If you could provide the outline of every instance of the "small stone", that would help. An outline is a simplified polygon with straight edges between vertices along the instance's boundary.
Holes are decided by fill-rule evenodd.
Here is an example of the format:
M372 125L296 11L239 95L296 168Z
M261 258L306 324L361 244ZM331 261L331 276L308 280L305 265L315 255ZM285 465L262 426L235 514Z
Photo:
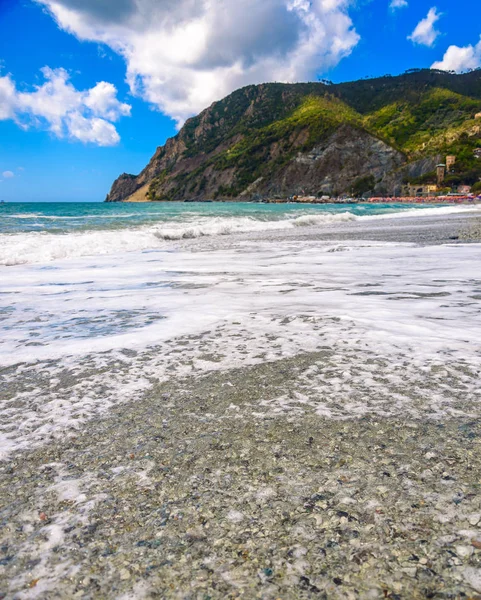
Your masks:
M457 555L462 558L466 558L472 555L473 551L473 547L463 546L456 546L455 549Z
M198 529L191 529L186 532L185 536L188 541L194 542L201 541L205 540L207 536L206 535L202 529L196 528Z
M240 523L244 518L244 514L242 512L234 510L231 510L227 515L227 519L232 522L236 523Z
M39 517L41 521L45 521L48 520L48 517L46 513L44 512L40 512L39 515Z
M481 570L473 567L468 567L464 569L463 576L465 581L474 589L478 592L481 592Z
M470 524L474 526L478 524L481 519L481 515L479 514L473 514L468 519Z
M131 575L129 571L125 568L120 571L120 579L122 580L126 580L130 579Z
M473 539L471 541L472 546L477 549L480 550L481 550L481 540Z

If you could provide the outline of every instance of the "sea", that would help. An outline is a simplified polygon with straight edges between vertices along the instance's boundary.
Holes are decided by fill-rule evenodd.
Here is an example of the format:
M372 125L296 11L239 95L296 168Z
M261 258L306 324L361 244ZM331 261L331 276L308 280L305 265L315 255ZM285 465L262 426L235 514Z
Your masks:
M167 242L210 236L215 237L239 233L271 231L367 220L423 214L448 214L466 210L465 207L447 207L442 205L382 204L324 204L320 205L239 203L83 203L7 203L0 205L0 265L7 266L48 262L85 256L109 255L118 253L162 249L168 247Z
M320 205L229 203L105 204L99 203L8 203L0 205L0 460L87 428L90 420L106 414L113 406L142 399L161 381L202 375L326 350L330 360L300 374L296 394L269 400L268 411L272 416L298 413L308 405L325 418L342 419L370 415L409 415L436 419L466 413L456 402L458 392L474 406L481 393L480 367L481 299L480 245L455 242L438 245L400 241L395 235L379 241L349 237L349 229L367 226L418 228L429 218L450 219L452 215L481 215L480 206L433 206L394 204L332 204Z

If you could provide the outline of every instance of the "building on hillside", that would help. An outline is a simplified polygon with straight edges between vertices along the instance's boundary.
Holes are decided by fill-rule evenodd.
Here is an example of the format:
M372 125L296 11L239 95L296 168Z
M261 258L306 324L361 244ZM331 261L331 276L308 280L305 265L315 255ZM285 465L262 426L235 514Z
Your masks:
M438 164L436 168L437 178L437 182L438 186L441 186L444 181L446 173L446 165L444 164Z
M471 190L471 186L467 185L459 185L457 189L457 193L460 194L466 195L470 194Z
M417 197L430 196L437 192L437 185L432 184L418 185L409 184L404 187L403 191L403 195L410 197Z
M446 155L446 171L449 172L447 173L452 172L452 168L456 162L456 156L452 155L448 155L447 157Z
M475 119L481 119L481 112L480 112L475 115Z
M476 148L473 152L475 157L478 159L481 159L481 148Z

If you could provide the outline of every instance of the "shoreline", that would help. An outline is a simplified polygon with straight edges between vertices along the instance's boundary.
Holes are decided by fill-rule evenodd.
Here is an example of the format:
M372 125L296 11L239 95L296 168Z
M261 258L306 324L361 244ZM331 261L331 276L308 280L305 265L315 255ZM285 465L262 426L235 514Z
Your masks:
M256 200L248 200L240 198L230 199L225 198L219 199L169 200L156 200L142 199L135 195L135 198L130 198L120 201L104 201L111 204L135 203L158 204L168 204L173 202L188 203L239 203L268 204L308 204L321 205L332 204L336 205L363 204L371 205L374 204L408 204L475 205L481 204L481 197L461 196L456 195L450 196L392 197L382 197L367 199L352 198L344 199L337 199L333 198L325 199L309 197L289 198L268 198Z
M364 204L368 205L377 204L416 204L463 205L474 205L481 204L481 197L457 196L427 196L425 197L375 197L368 199L349 198L345 200L341 199L330 198L325 200L317 198L308 198L288 199L269 199L258 201L262 203L273 204L297 203L298 204L333 204L337 205L350 204Z
M436 245L466 243L481 243L481 215L474 213L455 213L448 215L423 215L417 216L407 215L400 218L387 218L331 223L326 223L321 226L301 227L291 229L245 232L221 237L221 248L237 248L246 242L263 241L274 243L278 240L321 242L332 242L367 241L405 243L420 245ZM174 241L175 247L195 251L218 246L218 238L213 236Z
M381 337L373 344L356 329L349 338L318 338L316 350L310 349L306 335L317 325L307 306L302 313L286 314L284 328L297 316L304 346L291 356L264 357L262 348L254 352L256 362L232 366L233 344L243 352L249 342L245 328L236 323L226 358L217 333L175 338L169 353L153 348L129 350L141 365L145 355L158 352L160 361L188 362L187 350L199 343L199 362L210 369L189 373L170 371L161 382L154 366L134 376L151 378L154 384L138 397L130 390L124 401L63 433L46 435L42 446L17 452L0 464L2 520L0 574L6 598L159 598L296 600L302 598L365 600L477 597L481 592L481 427L475 383L480 369L453 352L421 358L400 347L394 355L384 355ZM207 237L173 242L168 252L189 252L194 256L216 251L246 253L251 245L262 244L278 254L302 246L314 249L327 241L329 253L312 255L320 264L328 260L353 261L349 241L387 242L418 257L420 274L434 267L425 260L434 245L475 252L470 243L481 243L481 218L474 213L447 216L409 217ZM401 273L386 263L387 289L366 277L349 289L347 279L313 281L323 298L338 285L362 304L390 293L386 302L393 312L398 301L409 302L415 315L424 302L455 303L439 288L418 289L415 269L408 286L396 283ZM46 386L47 393L86 395L99 386L103 403L107 396L107 383L82 386L80 359L67 369L60 359L43 364L17 365L3 371L14 380L11 402L19 402L31 388ZM115 351L111 360L106 352L101 368L88 359L86 369L110 379L131 367ZM342 332L343 319L320 316L319 328ZM279 288L290 303L295 276L286 274ZM431 327L437 331L446 317L435 311ZM322 382L322 392L308 392L313 379ZM267 283L278 277L261 264ZM470 294L465 306L475 311L476 295ZM267 347L278 343L273 329ZM205 277L211 277L212 266L205 265ZM462 286L452 271L454 288ZM40 417L33 406L24 411ZM235 305L230 320L238 321ZM160 257L148 254L152 263ZM300 272L294 261L292 273Z

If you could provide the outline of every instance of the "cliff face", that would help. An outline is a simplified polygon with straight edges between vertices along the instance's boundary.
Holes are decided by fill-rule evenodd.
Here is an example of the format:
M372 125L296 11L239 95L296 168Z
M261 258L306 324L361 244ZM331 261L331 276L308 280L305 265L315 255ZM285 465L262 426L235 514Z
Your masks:
M429 177L440 155L447 153L460 154L466 146L481 146L480 128L473 127L474 115L481 110L481 72L456 75L433 71L421 71L404 75L337 85L311 84L268 84L247 87L237 91L186 122L179 134L158 148L146 168L137 176L123 174L114 183L106 201L231 200L245 200L296 194L346 194L366 182L371 192L389 194L399 191L402 183L412 178ZM459 167L474 173L471 153Z
M265 181L259 186L262 194L270 196L295 194L300 195L329 195L336 196L341 193L350 190L359 178L372 176L375 182L382 181L386 174L398 168L406 162L405 155L365 131L349 125L341 125L332 135L309 151L299 154L291 160L270 179Z

